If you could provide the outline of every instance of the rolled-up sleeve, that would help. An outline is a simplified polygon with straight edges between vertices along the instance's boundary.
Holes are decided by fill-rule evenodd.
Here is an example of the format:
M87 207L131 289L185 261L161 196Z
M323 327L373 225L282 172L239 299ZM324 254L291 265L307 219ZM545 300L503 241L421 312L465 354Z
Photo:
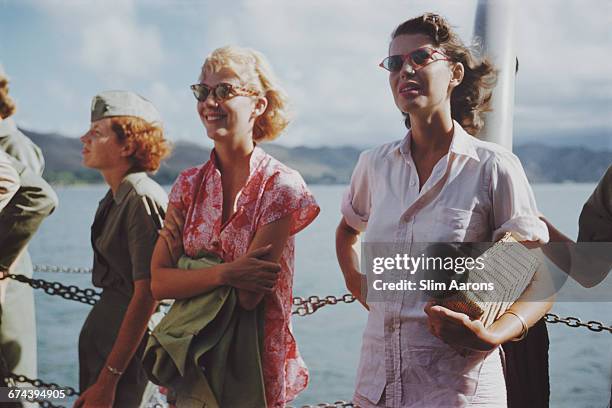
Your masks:
M361 154L352 175L350 184L343 196L341 206L341 212L347 224L356 230L362 232L366 229L371 207L371 193L369 153L367 150Z
M270 178L266 185L260 206L261 210L261 215L258 222L258 228L290 215L292 220L291 223L290 234L292 235L297 233L306 227L316 218L320 211L318 204L299 173L295 171L279 172Z
M512 153L502 152L493 157L492 166L490 192L492 199L492 209L494 228L493 239L498 240L507 232L513 232L520 240L529 241L538 241L542 243L548 242L549 238L548 230L545 223L540 220L535 198L519 159Z

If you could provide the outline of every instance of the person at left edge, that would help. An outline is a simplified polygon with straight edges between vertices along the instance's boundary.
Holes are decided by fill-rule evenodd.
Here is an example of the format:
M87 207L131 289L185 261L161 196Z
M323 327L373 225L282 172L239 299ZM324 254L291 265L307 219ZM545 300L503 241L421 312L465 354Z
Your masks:
M150 258L161 226L155 213L163 214L167 204L167 196L162 188L145 174L158 169L161 161L169 154L169 146L164 136L159 113L151 102L132 92L124 91L107 91L93 97L90 129L81 138L83 145L83 164L100 172L110 188L99 204L91 230L91 239L94 252L92 279L94 286L102 288L101 298L91 310L82 328L79 339L79 379L81 394L74 407L138 407L148 380L140 364L140 356L146 343L147 322L157 305L150 292Z
M19 130L13 118L17 108L9 93L9 80L0 63L0 152L3 156L4 168L1 182L5 183L11 181L3 177L8 173L18 174L12 195L1 192L4 202L0 214L0 274L8 273L32 279L33 271L32 264L27 246L45 218L51 214L58 205L58 199L52 188L42 177L44 166L44 159L40 148ZM0 359L3 358L7 371L37 379L37 366L36 325L33 287L12 279L5 279L0 282ZM28 407L34 404L23 403ZM13 167L10 171L6 166Z
M16 193L20 186L19 174L12 164L9 156L0 149L0 214ZM7 378L10 373L8 365L1 346L0 347L0 386L7 386ZM4 302L7 280L0 280L0 327L1 329L2 311L2 306ZM0 279L7 272L0 270Z

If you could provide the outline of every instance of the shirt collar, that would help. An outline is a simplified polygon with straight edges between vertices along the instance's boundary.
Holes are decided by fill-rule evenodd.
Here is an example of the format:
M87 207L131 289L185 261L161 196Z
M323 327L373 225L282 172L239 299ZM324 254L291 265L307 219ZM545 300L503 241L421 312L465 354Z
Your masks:
M453 120L454 126L453 131L453 135L449 151L457 155L463 155L472 158L477 161L480 161L473 143L473 136L469 135L461 126L460 124ZM411 130L409 130L407 134L397 147L389 152L389 154L400 154L405 160L409 160L410 156L411 134Z
M249 161L249 179L253 174L267 154L263 149L256 145L255 145L254 149L251 154ZM210 154L210 160L216 170L219 171L216 153L214 147Z
M136 173L131 173L125 176L119 186L116 193L114 195L114 200L117 205L120 205L123 200L127 195L140 180L147 177L146 172L134 172Z
M455 154L467 156L477 161L481 161L476 151L473 141L474 141L474 137L466 132L460 124L453 120L454 124L454 132L452 142L449 150Z
M8 117L0 121L0 137L3 137L8 135L16 131L17 127L14 121L11 117Z

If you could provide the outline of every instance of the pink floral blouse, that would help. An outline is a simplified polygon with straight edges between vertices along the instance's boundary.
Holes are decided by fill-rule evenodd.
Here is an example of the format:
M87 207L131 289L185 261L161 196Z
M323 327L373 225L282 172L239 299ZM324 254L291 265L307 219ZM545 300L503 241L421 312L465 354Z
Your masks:
M233 261L246 253L257 230L267 224L290 215L292 219L291 235L280 257L281 272L276 291L264 297L265 309L264 350L262 355L266 398L269 407L283 407L307 386L309 375L292 333L291 322L292 289L294 266L294 235L312 222L321 210L298 172L284 165L256 146L250 158L250 174L245 185L239 194L235 213L222 226L222 190L221 175L216 163L216 157L213 149L209 162L183 171L173 186L169 198L171 204L183 212L185 219L183 242L186 255L196 258L202 251L216 253L226 262Z

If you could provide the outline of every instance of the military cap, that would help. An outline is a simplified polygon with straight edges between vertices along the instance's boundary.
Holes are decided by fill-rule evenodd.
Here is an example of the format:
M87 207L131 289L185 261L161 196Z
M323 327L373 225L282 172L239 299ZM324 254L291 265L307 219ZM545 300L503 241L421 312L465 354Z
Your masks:
M121 116L131 116L140 118L151 124L162 125L161 117L158 111L152 103L138 94L130 91L124 91L114 90L103 92L93 97L91 108L91 121L93 122L105 118Z

